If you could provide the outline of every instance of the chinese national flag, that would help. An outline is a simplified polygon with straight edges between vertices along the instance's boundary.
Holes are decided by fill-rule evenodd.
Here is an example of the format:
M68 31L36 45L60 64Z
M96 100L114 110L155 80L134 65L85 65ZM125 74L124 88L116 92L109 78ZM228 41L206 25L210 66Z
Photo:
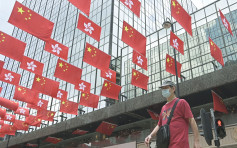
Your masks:
M81 14L79 14L79 16L77 28L99 42L100 40L101 31L101 27L96 24L83 15Z
M2 71L0 75L0 81L2 81L10 84L17 85L18 85L21 77L21 75L17 73L4 69L2 69Z
M80 103L78 104L89 107L96 108L98 107L99 97L99 96L89 93L82 92L81 95L80 99Z
M101 70L101 77L106 79L112 82L116 83L116 71L114 71L110 69L109 69L106 71Z
M167 54L166 57L166 71L174 75L176 75L175 66L175 61L171 56ZM177 69L178 77L181 78L181 69L182 65L178 62L177 63Z
M159 114L156 113L148 109L147 110L147 111L153 120L159 120Z
M0 61L0 74L2 70L5 63L4 61ZM1 50L1 49L0 48L0 50Z
M54 23L48 20L37 13L31 10L17 1L16 1L10 17L8 21L11 24L33 35L37 37L42 40L46 41L49 39L50 39L53 29L54 25Z
M30 72L40 75L42 75L43 71L44 65L43 63L39 62L28 57L24 56L21 62L20 67L21 68Z
M80 130L79 129L75 130L72 134L79 135L83 135L87 133L88 133L88 131Z
M15 89L14 97L12 97L16 100L22 101L28 103L32 104L36 104L38 101L39 93L30 89L20 86L16 86Z
M211 38L209 38L210 47L211 55L213 58L223 66L224 66L224 62L221 49L213 42Z
M65 60L69 59L68 58L69 47L68 49L68 47L52 39L50 39L46 42L45 47L45 51L46 51L59 57Z
M4 124L4 120L0 120L0 125L3 126Z
M24 56L24 52L26 47L26 43L23 42L5 33L0 31L0 54L1 54L15 60L20 62L21 61L23 56Z
M229 22L226 18L221 11L222 10L219 10L221 19L223 24L225 27L229 32L233 37L233 35L232 30Z
M134 49L140 53L144 56L146 56L146 37L144 36L136 30L126 22L124 20L123 24L122 39L122 41L125 43L130 46Z
M61 101L60 110L60 112L67 113L69 114L78 115L78 108L79 104L71 101L66 101L68 100L64 101Z
M104 82L101 92L101 94L99 95L103 96L113 99L118 100L118 97L122 87L106 80L104 80Z
M2 108L0 108L0 118L4 118L6 114L6 109Z
M107 122L103 121L96 130L96 132L97 132L110 136L114 130L117 126L118 125Z
M59 59L58 58L57 64L54 75L54 77L56 77L60 79L70 83L72 84L76 84L81 78L82 73L82 69L79 68L75 66L65 62Z
M171 13L172 17L185 29L192 37L192 26L191 17L185 10L178 2L177 0L171 0Z
M62 141L63 139L62 138L48 137L44 140L47 142L51 143L56 144Z
M170 32L170 45L173 47L183 55L184 55L184 42L180 39L171 31Z
M15 111L15 115L16 114L22 115L28 117L29 115L29 109L24 108L20 107L17 107L19 108Z
M3 120L11 122L15 122L15 120L16 116L11 114L6 114L4 118L3 119Z
M59 88L59 82L55 81L39 75L35 75L34 81L33 82L32 89L40 92L46 95L52 96L52 97L56 96Z
M56 113L56 112L48 110L39 110L38 112L37 110L37 115L40 119L48 121L52 121L53 122L54 121L54 117Z
M32 126L40 127L41 123L41 121L42 121L39 117L30 115L29 117L26 117L25 123Z
M133 55L132 62L137 65L144 69L145 70L147 70L147 65L148 67L147 62L147 58L143 56L143 55L138 52L134 50L133 51Z
M0 97L0 105L11 110L16 111L18 109L19 105L19 103L9 100L5 98Z
M85 81L81 80L80 79L77 83L76 85L75 83L75 89L80 91L83 92L90 93L91 85L92 84Z
M124 5L130 9L133 13L139 17L140 17L140 13L141 3L139 0L120 0Z
M57 96L53 97L59 100L63 100L61 101L66 100L67 100L67 98L68 92L60 89L58 89L58 91Z
M88 16L89 16L90 10L91 0L67 0L74 5L76 7L83 12Z
M226 107L224 103L222 98L217 94L213 91L212 92L213 100L214 110L217 111L222 112L227 114L228 112Z
M86 48L85 48L83 61L101 70L105 70L105 71L109 69L110 62L111 58L111 56L105 53L97 48L93 46L88 43L86 43Z
M0 132L2 135L4 133L8 135L13 135L14 137L16 130L13 126L14 125L5 124L1 127Z
M47 110L48 105L48 101L47 100L39 99L37 103L35 104L29 104L28 102L27 107L30 108L38 110Z
M15 121L13 125L13 127L17 130L21 130L28 131L29 127L29 125L24 122L26 121L16 120Z
M132 69L132 77L131 84L138 87L143 89L148 90L148 83L149 77L134 69Z

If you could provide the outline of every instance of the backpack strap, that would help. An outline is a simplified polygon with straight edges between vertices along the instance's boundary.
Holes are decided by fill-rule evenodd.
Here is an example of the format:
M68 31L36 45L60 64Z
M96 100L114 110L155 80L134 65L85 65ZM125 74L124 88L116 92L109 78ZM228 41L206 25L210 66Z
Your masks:
M177 99L175 103L172 108L170 115L167 122L167 125L169 125L171 120L173 116L174 111L176 107L176 106L178 103L180 99Z

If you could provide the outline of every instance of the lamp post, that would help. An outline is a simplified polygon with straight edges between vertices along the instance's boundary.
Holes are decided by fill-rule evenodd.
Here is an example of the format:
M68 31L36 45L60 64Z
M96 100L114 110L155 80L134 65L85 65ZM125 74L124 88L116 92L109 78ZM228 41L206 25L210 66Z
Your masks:
M178 99L180 96L179 90L178 75L177 67L176 54L175 48L173 48L175 63L175 68L176 78L177 92L176 90L177 94ZM169 29L171 26L171 31L174 32L174 29L173 24L169 18L167 18L165 22L164 22L162 26L164 27L162 28Z

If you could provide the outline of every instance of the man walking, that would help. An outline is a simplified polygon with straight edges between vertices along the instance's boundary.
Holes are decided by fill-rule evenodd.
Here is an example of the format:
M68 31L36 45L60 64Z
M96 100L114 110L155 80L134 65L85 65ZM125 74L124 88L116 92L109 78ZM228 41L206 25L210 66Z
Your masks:
M196 122L193 117L189 104L184 99L180 99L175 109L169 126L170 130L170 141L169 148L189 148L188 135L189 125L189 123L191 127L194 134L194 148L200 148L199 138L199 134ZM167 99L167 103L162 107L158 124L151 133L151 134L146 137L145 140L146 145L148 146L152 137L155 136L160 127L166 124L171 111L174 104L178 98L175 95L175 84L171 81L165 81L160 88L161 88L162 92L162 96L166 98Z

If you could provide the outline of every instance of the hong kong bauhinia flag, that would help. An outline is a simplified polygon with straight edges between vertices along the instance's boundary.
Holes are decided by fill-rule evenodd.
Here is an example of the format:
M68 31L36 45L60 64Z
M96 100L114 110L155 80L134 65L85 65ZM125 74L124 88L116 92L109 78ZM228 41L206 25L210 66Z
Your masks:
M23 56L24 56L24 52L26 47L26 43L23 42L5 33L0 31L0 54L1 54L15 60L20 62L21 61Z
M89 16L90 10L91 0L67 0L74 5L76 7L83 12L88 16Z
M175 65L175 61L174 58L171 57L171 56L167 54L166 57L166 71L174 75L176 75ZM182 64L180 64L177 60L177 69L178 77L181 78L181 70Z
M67 98L68 92L60 89L58 89L57 96L53 97L59 100L63 100L61 101L66 100L67 100Z
M22 101L27 103L34 104L38 102L39 93L30 89L29 89L25 87L20 86L16 86L15 88L15 92L13 98L16 100Z
M28 117L29 115L29 109L24 108L20 107L17 107L19 108L15 111L15 115L16 114L22 115Z
M102 51L97 48L93 46L88 43L86 43L86 47L85 48L83 61L101 70L103 70L107 71L109 68L111 57L111 56Z
M79 14L79 16L77 28L81 30L81 31L85 33L99 42L100 40L101 31L101 27L96 24L83 15L81 14Z
M147 65L148 67L147 62L147 58L138 52L134 50L133 51L133 55L132 62L137 65L139 66L145 70L147 70Z
M21 68L30 72L40 75L42 75L43 72L44 64L28 57L24 56L21 62L20 67Z
M171 0L171 13L172 17L185 29L192 37L192 26L191 17L185 10L178 2L177 0Z
M4 69L2 69L2 71L0 75L0 81L2 81L10 84L17 85L18 85L21 77L21 75L17 73Z
M133 13L139 17L140 17L140 13L141 3L139 0L120 0L124 5L130 9Z
M170 32L170 45L173 47L182 54L184 55L184 42L180 39L171 31Z
M3 120L11 122L15 122L15 120L16 116L11 114L6 114L4 118L3 119Z
M110 69L109 69L106 71L101 70L101 77L106 79L112 82L116 83L116 71L114 71Z
M103 96L113 99L118 100L118 97L122 87L118 85L113 83L106 80L104 80L104 83L102 87L101 94L99 95Z
M132 77L131 84L135 86L139 87L143 89L148 90L148 83L149 77L134 69L132 69Z
M124 42L140 53L144 56L146 56L146 37L144 36L136 30L126 22L124 20L123 24L122 39L123 43Z
M90 93L91 85L92 84L85 81L81 80L80 79L77 83L76 85L75 83L75 89L80 91L83 92Z
M28 102L27 107L30 108L38 110L47 110L48 105L48 101L47 100L39 99L37 103L35 104L29 104Z
M222 112L227 114L228 112L226 107L224 103L222 98L217 94L213 91L212 92L213 102L214 110L217 111Z
M68 49L68 47L52 39L50 39L46 42L45 47L45 51L46 51L59 57L65 60L69 59L68 58L69 47Z
M233 37L233 35L232 30L229 22L221 11L222 10L219 10L220 14L221 20L224 26L229 32Z
M209 38L209 42L210 46L211 56L218 62L223 66L224 66L224 62L221 49L213 42L211 38Z
M81 95L80 99L80 103L78 104L89 107L96 108L98 107L99 97L99 96L89 93L82 92Z
M10 17L8 21L11 24L33 35L37 37L42 40L46 41L50 39L53 30L54 24L54 23L48 20L37 13L28 8L17 1L16 1Z
M72 84L76 84L81 78L82 73L82 69L79 68L75 66L63 61L59 59L58 59L54 75L54 77L56 77L60 79L70 83Z

